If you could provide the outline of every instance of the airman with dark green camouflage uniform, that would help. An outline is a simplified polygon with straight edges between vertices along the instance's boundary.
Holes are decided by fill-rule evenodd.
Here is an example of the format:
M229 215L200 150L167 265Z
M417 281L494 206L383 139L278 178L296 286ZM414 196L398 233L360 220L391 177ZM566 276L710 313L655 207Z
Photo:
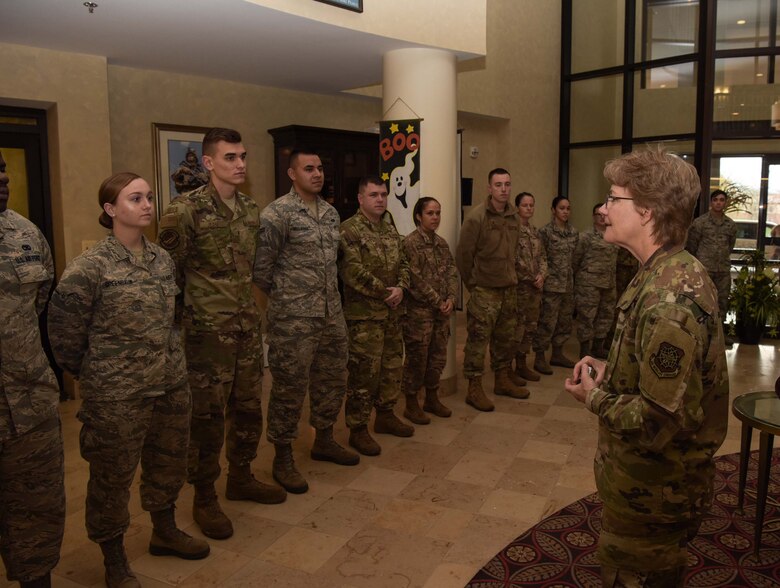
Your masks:
M22 587L43 588L50 585L50 573L59 560L65 517L63 446L58 410L59 388L41 345L38 318L45 308L54 275L54 268L49 247L39 229L31 222L7 207L10 191L5 161L0 153L0 522L0 551L9 581L19 580Z
M268 409L268 440L275 445L273 476L288 492L304 493L309 486L294 464L291 444L297 436L303 403L308 391L310 405L310 423L317 432L311 456L315 460L330 461L343 465L357 465L359 456L338 445L333 438L333 427L343 403L347 380L346 375L348 348L347 332L338 289L338 272L339 216L336 210L319 196L324 176L320 156L307 150L295 150L291 153L288 174L294 183L290 192L271 203L261 212L257 254L254 266L254 281L268 296L268 358L273 380Z
M376 409L374 432L406 437L411 436L415 430L397 418L392 412L400 392L403 362L403 344L400 320L404 290L408 289L410 280L408 262L402 250L402 240L395 227L392 216L387 210L387 187L381 179L375 177L361 178L358 195L359 211L341 224L339 271L344 287L344 309L349 335L349 349L347 397L345 407L346 424L350 429L349 443L364 455L378 455L382 449L370 435L367 428L372 408Z
M598 211L602 204L596 204L593 209L593 230L580 233L573 257L575 297L578 324L577 335L580 342L580 358L592 353L595 357L606 358L605 340L613 321L616 301L615 282L615 269L618 247L603 240L604 223L603 217Z
M238 132L226 129L211 129L203 139L203 160L211 179L209 184L173 200L160 220L158 241L171 255L176 265L177 283L181 290L181 323L185 331L185 345L192 398L192 413L188 479L195 487L193 516L206 536L217 539L227 538L233 534L232 524L219 506L214 485L220 474L219 456L224 442L227 420L228 499L275 503L283 501L287 494L280 488L261 483L252 476L251 464L256 456L262 430L261 386L263 357L259 314L253 295L252 274L257 244L260 211L252 199L238 191L246 176L245 152Z
M607 203L600 209L606 218L605 240L632 250L644 264L618 303L618 329L606 364L589 356L579 361L565 385L567 390L599 418L599 439L594 468L599 494L604 506L598 550L604 587L683 587L689 542L696 534L702 518L712 504L714 477L713 456L724 440L728 423L729 385L722 328L718 318L716 290L701 263L682 248L700 186L698 174L691 165L659 148L625 155L608 163L604 173L612 187ZM642 189L652 184L652 192Z

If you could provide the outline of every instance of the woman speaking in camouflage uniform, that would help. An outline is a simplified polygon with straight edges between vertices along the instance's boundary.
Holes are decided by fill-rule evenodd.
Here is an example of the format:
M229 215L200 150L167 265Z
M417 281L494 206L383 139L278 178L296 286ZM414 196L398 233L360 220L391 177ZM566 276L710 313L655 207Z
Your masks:
M540 381L540 375L527 366L526 357L531 348L531 343L536 332L540 312L542 291L548 272L545 250L538 230L529 222L534 213L535 197L527 192L521 192L515 199L520 221L516 266L518 279L517 292L518 305L516 334L515 371L523 380Z
M185 479L190 415L190 395L186 377L186 366L179 331L174 325L176 287L173 263L167 252L145 238L143 232L153 219L153 195L147 182L135 174L124 171L105 180L99 189L100 223L113 233L73 260L66 269L50 303L48 324L52 348L59 364L79 378L82 402L78 417L82 424L80 435L81 456L91 465L86 500L86 524L89 538L99 544L104 556L107 586L129 588L140 586L129 566L122 541L129 524L128 504L131 484L140 460L142 467L140 491L142 508L150 512L154 527L148 551L154 555L172 555L186 559L201 559L209 554L209 545L178 530L174 518L174 505Z
M573 367L574 363L563 354L563 346L570 336L574 303L574 293L572 257L578 241L578 232L569 222L571 207L568 197L560 195L553 199L552 206L553 219L540 230L539 234L545 249L549 277L545 280L541 311L533 347L535 354L534 370L545 375L552 374L551 365L563 367ZM545 353L552 340L552 354L549 364L546 360Z
M403 390L406 401L405 417L416 424L429 424L430 420L425 411L444 418L451 416L451 410L442 404L438 398L439 382L442 371L446 363L448 341L450 334L450 317L454 309L457 293L457 274L453 258L447 242L436 233L441 217L441 207L438 201L431 197L422 197L416 203L413 210L413 217L417 230L408 235L403 242L403 249L409 261L411 278L408 295L405 299L406 311L402 324L406 356L403 375ZM424 384L426 393L422 411L419 405L417 393Z

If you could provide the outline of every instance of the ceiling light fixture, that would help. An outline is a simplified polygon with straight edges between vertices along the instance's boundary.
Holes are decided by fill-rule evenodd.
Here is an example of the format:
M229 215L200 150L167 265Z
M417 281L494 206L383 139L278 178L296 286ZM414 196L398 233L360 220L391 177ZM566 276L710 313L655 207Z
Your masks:
M90 1L85 1L87 2L83 2L83 6L84 6L89 9L88 10L90 14L94 14L94 9L98 7L98 4L94 2Z
M737 22L738 25L742 25L746 24L746 20L744 19L741 19L737 20Z

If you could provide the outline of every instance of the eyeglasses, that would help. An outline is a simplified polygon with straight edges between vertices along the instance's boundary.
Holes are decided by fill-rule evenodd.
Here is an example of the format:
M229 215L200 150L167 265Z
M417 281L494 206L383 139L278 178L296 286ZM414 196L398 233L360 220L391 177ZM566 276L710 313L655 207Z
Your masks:
M617 200L634 200L634 198L627 197L623 197L615 196L611 194L607 194L606 197L605 202L605 206L608 206L607 207L612 203Z

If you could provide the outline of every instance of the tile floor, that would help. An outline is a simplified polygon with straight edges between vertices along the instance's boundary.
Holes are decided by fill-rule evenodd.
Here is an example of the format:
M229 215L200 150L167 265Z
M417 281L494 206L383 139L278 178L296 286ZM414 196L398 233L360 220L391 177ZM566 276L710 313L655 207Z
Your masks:
M403 439L379 435L383 453L352 468L311 461L308 454L314 432L305 425L295 446L296 461L311 485L308 494L290 495L284 504L272 506L222 500L223 508L234 521L235 535L226 541L211 541L211 556L196 562L149 556L150 519L141 509L136 484L130 504L132 523L125 540L131 564L145 588L179 585L185 587L231 586L328 587L459 587L508 542L547 515L595 490L591 464L597 429L596 419L561 388L568 371L555 367L555 374L532 386L530 399L521 401L497 397L495 413L479 413L464 403L465 382L460 378L457 394L444 400L454 410L451 419L434 419L431 425L417 427L414 437ZM61 560L52 581L56 588L103 586L103 567L99 548L87 539L84 528L84 500L88 471L78 451L77 401L62 404L66 450L67 521ZM728 352L732 397L750 390L771 388L778 374L778 348L770 345L736 346ZM179 500L178 523L192 534L200 535L190 516L192 489L186 485ZM264 439L253 470L258 477L269 482L272 450ZM729 433L720 453L735 453L739 447L739 423L731 416ZM465 334L460 317L457 365L461 363ZM342 422L337 428L337 438L345 443L347 436ZM0 563L0 587L10 586ZM266 398L271 378L267 374L264 384ZM576 342L572 339L568 349L573 356ZM492 378L486 377L486 389L492 389Z

